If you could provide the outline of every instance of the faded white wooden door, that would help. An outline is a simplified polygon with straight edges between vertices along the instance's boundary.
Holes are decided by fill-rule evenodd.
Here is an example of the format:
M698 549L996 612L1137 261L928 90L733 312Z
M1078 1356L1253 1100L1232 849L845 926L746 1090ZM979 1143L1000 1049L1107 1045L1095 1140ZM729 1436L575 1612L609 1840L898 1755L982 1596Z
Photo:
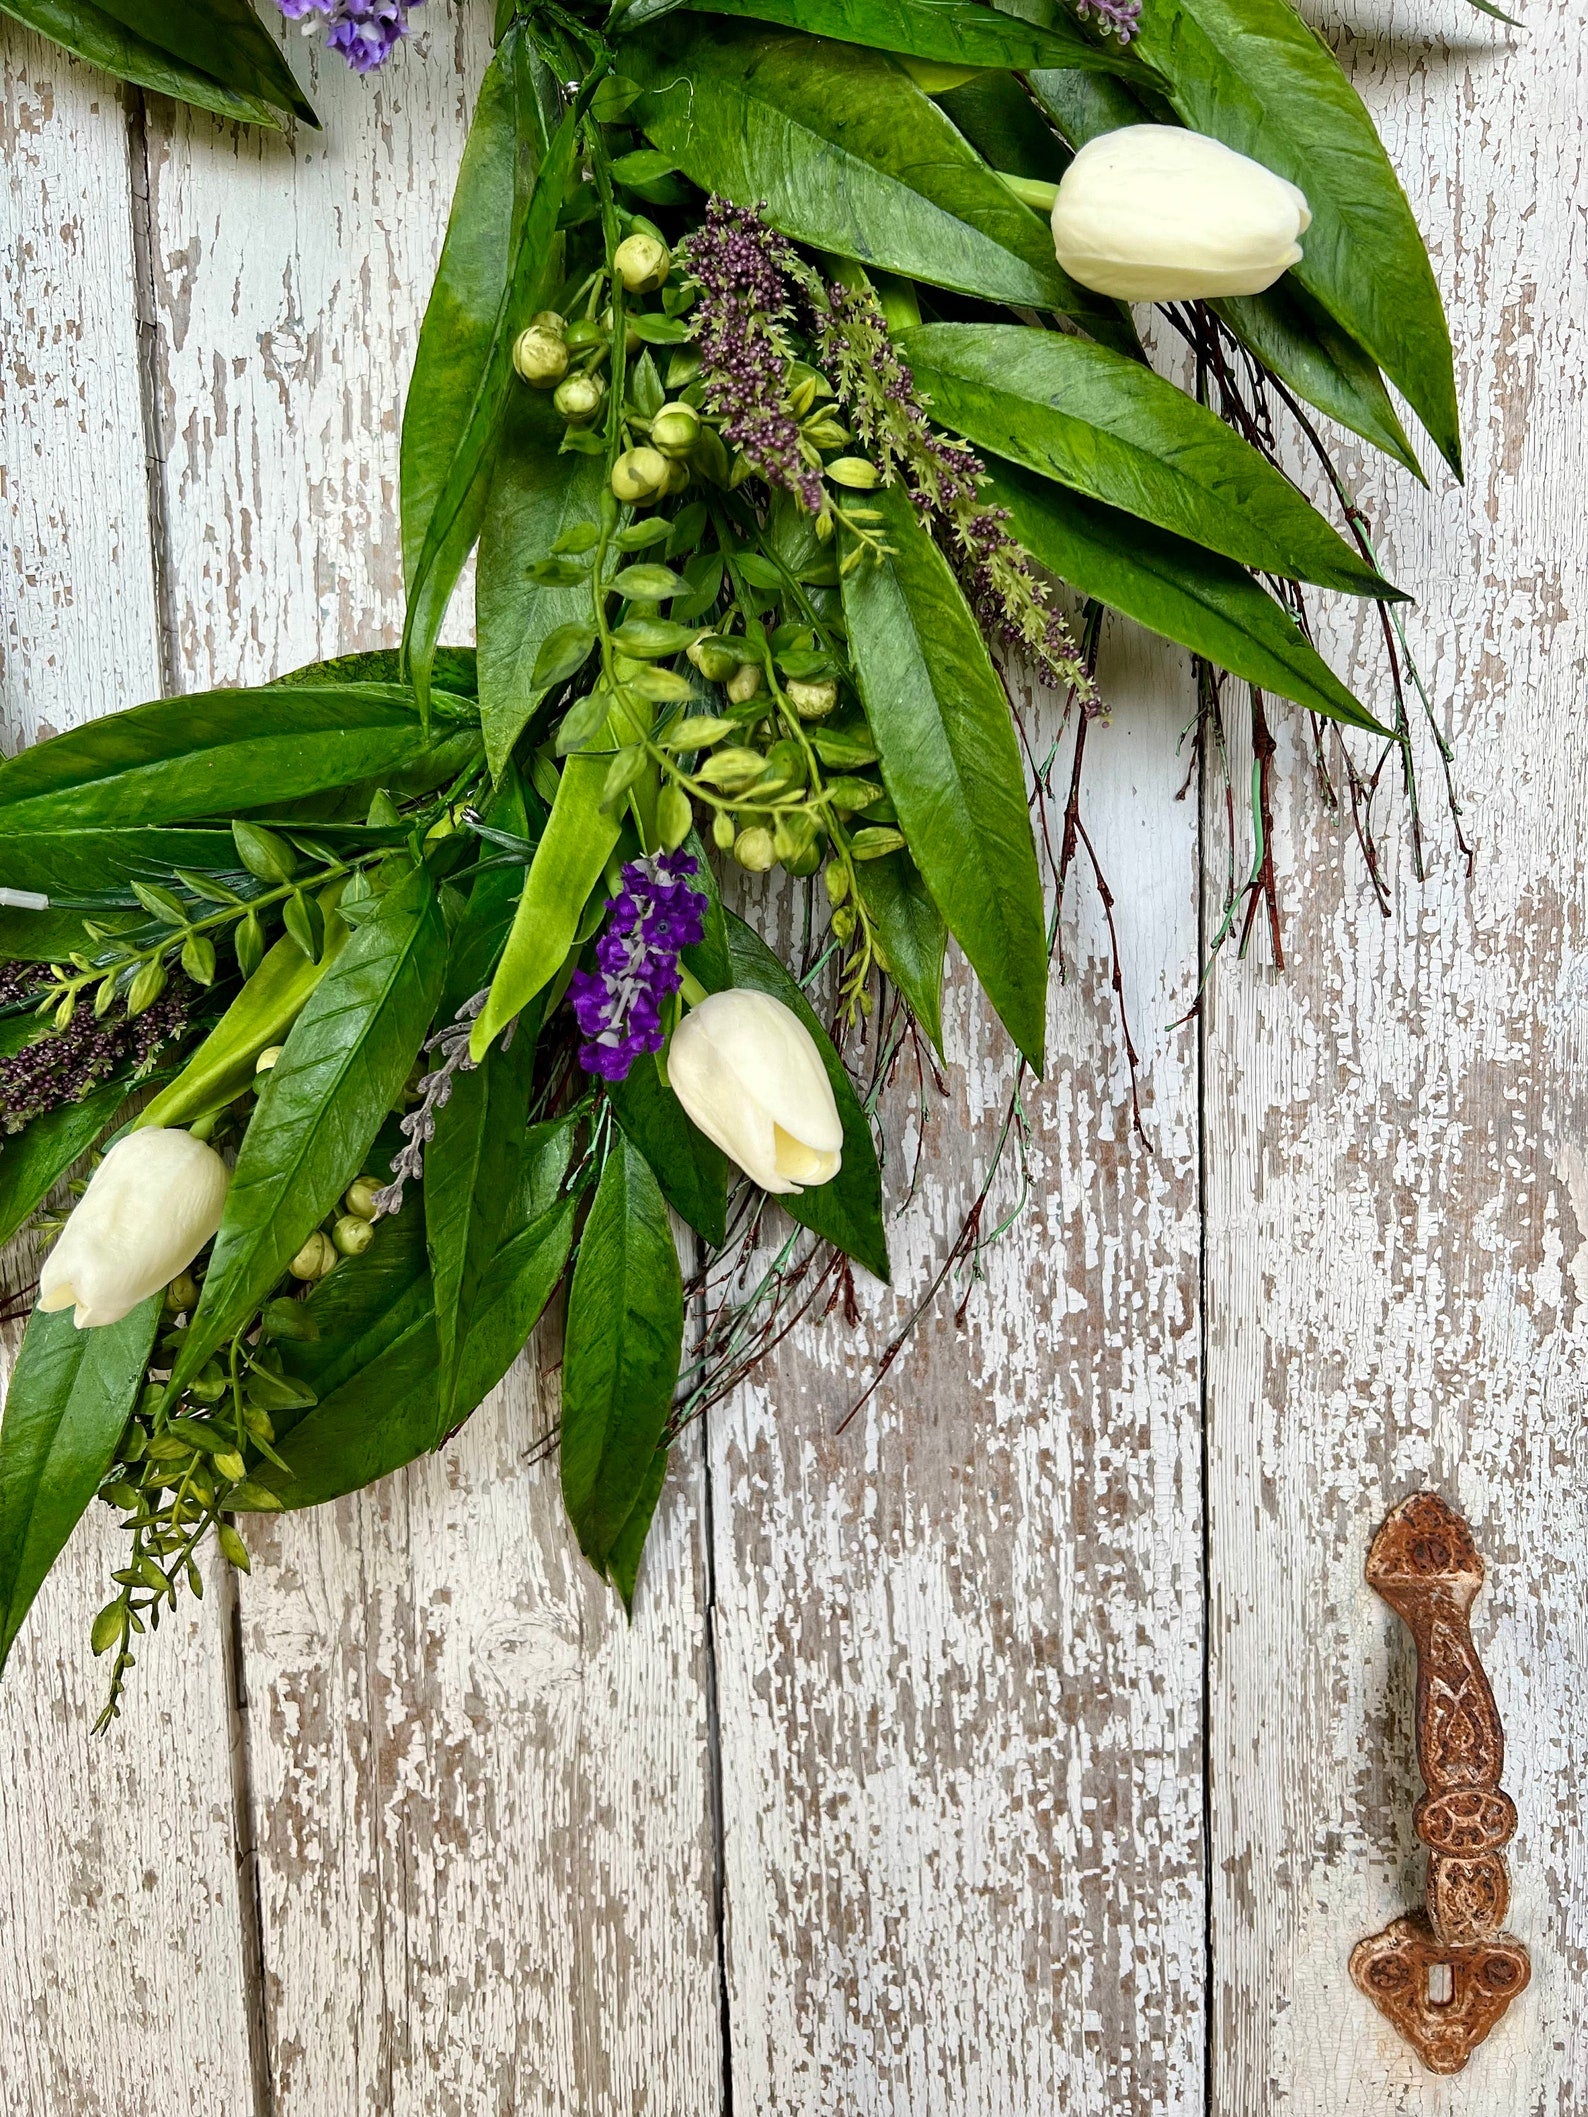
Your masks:
M1457 334L1470 479L1428 494L1346 450L1391 571L1423 592L1410 626L1460 757L1472 874L1431 815L1428 882L1394 844L1395 911L1380 917L1340 823L1290 771L1276 821L1290 970L1226 966L1198 1027L1179 1030L1214 889L1211 788L1177 803L1184 676L1139 637L1110 639L1089 821L1115 881L1150 1145L1132 1141L1099 915L1081 891L1030 1141L1031 1204L956 1314L956 1286L855 1425L834 1433L851 1388L942 1255L1002 1115L1009 1055L962 985L950 1010L951 1095L925 1112L926 1181L895 1225L897 1292L868 1296L862 1331L808 1334L680 1453L630 1630L583 1570L529 1449L540 1419L527 1362L445 1455L329 1511L276 1524L248 1581L225 1578L150 1649L118 1732L91 1739L98 1678L84 1639L108 1545L87 1532L38 1606L0 1697L0 2110L8 2117L350 2117L355 2113L968 2117L1381 2117L1588 2117L1588 1765L1588 1045L1588 744L1579 694L1588 648L1583 0L1514 36L1453 0L1365 0L1324 23L1376 111L1430 240ZM485 45L484 4L430 2L426 30L381 81L318 71L325 134L262 139L118 90L1 20L0 494L5 502L3 711L11 745L145 695L241 679L396 637L400 600L395 488L400 397ZM1350 1988L1346 1954L1415 1892L1408 1647L1361 1581L1367 1537L1392 1500L1433 1481L1469 1513L1492 1567L1478 1627L1513 1746L1515 1926L1533 1948L1534 1984L1464 2077L1434 2083ZM1366 685L1382 679L1347 610L1327 645Z

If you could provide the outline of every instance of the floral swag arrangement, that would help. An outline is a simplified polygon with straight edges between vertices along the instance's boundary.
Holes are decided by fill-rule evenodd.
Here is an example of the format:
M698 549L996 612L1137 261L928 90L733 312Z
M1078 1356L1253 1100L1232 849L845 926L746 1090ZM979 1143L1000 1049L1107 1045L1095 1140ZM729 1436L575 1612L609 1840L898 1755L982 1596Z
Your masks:
M889 1272L874 1120L905 1057L930 1080L951 934L1030 1069L1040 1072L1058 900L1082 851L1111 907L1081 808L1103 610L1174 639L1196 658L1195 759L1218 773L1237 697L1251 718L1253 866L1230 886L1214 950L1277 914L1268 817L1276 699L1310 716L1320 783L1342 788L1382 899L1371 802L1390 759L1414 789L1399 604L1314 419L1319 412L1421 475L1385 378L1460 471L1451 347L1426 252L1370 119L1327 49L1282 0L1022 0L1019 11L946 0L502 0L405 410L400 491L409 606L401 648L298 669L261 688L141 704L0 762L0 1238L20 1230L83 1154L102 1155L44 1264L0 1429L0 1661L74 1524L97 1497L121 1517L126 1551L92 1631L115 1717L140 1636L190 1587L206 1536L243 1568L247 1514L330 1501L440 1446L503 1377L554 1296L567 1289L559 1453L566 1510L589 1561L629 1603L673 1438L804 1314L850 1300L850 1267ZM241 119L314 116L247 0L5 1L102 65ZM1373 600L1383 620L1387 703L1359 703L1310 643L1304 588ZM278 0L360 71L387 61L418 0ZM1061 830L1045 826L1053 757L1030 746L999 668L1010 656L1060 691L1075 731ZM778 868L792 881L804 941L786 961L729 907L722 881ZM1149 302L1189 351L1190 391L1152 370L1128 304ZM477 550L477 653L437 646L454 587ZM1322 467L1338 530L1277 466L1280 428ZM932 1290L983 1238L974 1213ZM669 1210L695 1237L687 1284Z

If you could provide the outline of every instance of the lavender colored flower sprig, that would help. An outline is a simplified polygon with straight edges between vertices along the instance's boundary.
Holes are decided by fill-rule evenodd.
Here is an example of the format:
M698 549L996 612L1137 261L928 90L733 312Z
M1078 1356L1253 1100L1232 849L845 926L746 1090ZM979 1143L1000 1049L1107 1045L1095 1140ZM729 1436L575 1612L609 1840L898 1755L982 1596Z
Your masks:
M326 48L340 53L355 71L366 74L384 64L408 29L409 13L424 0L276 0L286 19L303 23L308 30L326 24Z
M375 1193L372 1217L377 1220L400 1211L407 1182L423 1180L425 1150L435 1136L437 1112L450 1100L458 1075L476 1069L469 1048L472 1025L484 1006L489 992L488 986L470 997L457 1011L453 1022L430 1036L423 1047L427 1055L440 1054L440 1062L418 1080L419 1104L400 1121L399 1129L406 1142L390 1162L393 1181ZM504 1049L512 1036L516 1023L510 1023L503 1039Z
M1076 11L1083 19L1095 13L1100 28L1105 35L1111 31L1117 35L1121 44L1127 43L1139 31L1142 0L1077 0Z
M712 196L702 225L679 248L698 299L693 320L702 362L701 377L708 406L721 421L724 436L740 450L760 477L795 494L811 514L821 514L826 504L821 476L802 455L798 424L787 403L789 350L785 328L790 312L790 246L753 211Z
M699 872L697 861L685 854L661 855L630 862L622 869L623 890L608 903L608 924L596 947L597 972L576 972L570 984L570 997L584 1041L579 1054L581 1067L611 1083L626 1079L636 1057L663 1047L663 1004L680 986L679 952L702 940L708 897L689 886L688 878Z

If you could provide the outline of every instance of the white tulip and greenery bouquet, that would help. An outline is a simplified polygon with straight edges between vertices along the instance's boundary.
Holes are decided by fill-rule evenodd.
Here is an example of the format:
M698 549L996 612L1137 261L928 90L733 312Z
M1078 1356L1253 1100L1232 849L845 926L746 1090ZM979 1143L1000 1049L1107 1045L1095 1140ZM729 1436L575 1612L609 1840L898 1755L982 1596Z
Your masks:
M0 1236L20 1230L85 1153L103 1156L44 1266L0 1429L0 1659L75 1522L97 1497L118 1513L126 1546L91 1642L112 1660L112 1716L142 1633L190 1586L205 1537L246 1566L239 1518L331 1500L440 1446L501 1379L555 1295L566 1295L559 1438L565 1505L585 1554L628 1602L674 1437L804 1313L850 1299L849 1270L889 1271L874 1123L884 1086L912 1048L930 1079L951 935L1030 1068L1040 1072L1057 894L1087 838L1080 780L1105 608L1179 642L1198 668L1197 755L1216 770L1236 707L1251 715L1253 860L1214 945L1275 911L1267 822L1276 699L1312 716L1317 771L1356 811L1376 888L1369 803L1387 757L1411 766L1397 606L1314 419L1320 413L1417 471L1386 377L1453 467L1459 458L1450 343L1423 243L1369 118L1329 52L1284 0L1023 0L1018 12L959 0L502 0L407 404L400 480L409 605L401 648L297 669L266 686L136 705L0 763ZM312 114L246 0L0 0L123 76L242 118ZM1310 644L1304 588L1375 600L1384 616L1385 685L1370 711ZM1031 747L1000 670L1008 657L1060 691L1078 724L1061 831L1036 830L1054 758ZM279 0L362 70L383 62L411 20L409 0ZM723 901L732 869L785 872L803 940L785 960ZM1189 390L1148 366L1128 301L1151 301L1191 353ZM1275 463L1282 430L1314 452L1339 500L1337 529ZM436 644L456 583L477 550L477 653Z

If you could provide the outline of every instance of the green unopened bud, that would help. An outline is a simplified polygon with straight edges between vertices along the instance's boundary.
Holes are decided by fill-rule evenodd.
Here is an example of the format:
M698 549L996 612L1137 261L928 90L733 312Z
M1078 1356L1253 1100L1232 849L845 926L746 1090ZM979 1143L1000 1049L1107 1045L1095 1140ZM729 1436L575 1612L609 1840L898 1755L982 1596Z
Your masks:
M564 377L569 363L568 349L561 336L532 325L519 335L513 347L513 366L522 380L536 388L551 388Z
M726 683L740 667L738 653L725 643L708 636L694 642L686 651L686 657L707 681L715 683Z
M600 409L606 393L606 385L600 377L585 372L564 377L554 393L553 404L558 413L571 423L580 424L591 420Z
M701 430L701 422L695 409L684 402L666 403L652 420L651 436L652 444L668 457L680 457L688 454L697 443Z
M733 852L736 862L747 871L754 873L764 873L774 865L776 855L772 832L761 826L753 826L740 832L734 841Z
M547 309L535 313L530 320L528 328L541 331L559 338L564 338L568 327L564 318L558 311Z
M337 1253L329 1237L322 1231L316 1230L290 1262L289 1269L292 1276L304 1281L312 1281L323 1277L337 1262Z
M235 1483L243 1479L247 1473L245 1458L234 1450L222 1450L212 1458L214 1469L218 1475L230 1482Z
M624 451L613 465L610 478L611 489L616 498L627 504L639 504L656 496L667 481L669 466L666 458L653 448L641 447Z
M668 465L668 474L664 490L666 495L671 496L682 492L690 483L691 475L688 463L681 458L673 458Z
M613 267L628 293L648 292L660 287L667 278L671 260L667 245L654 235L635 233L619 244L613 256Z
M332 1241L336 1251L345 1256L358 1256L368 1249L374 1238L374 1228L368 1219L350 1212L337 1219L332 1234Z
M687 793L675 784L670 783L661 790L657 800L656 811L657 832L665 849L671 852L681 845L692 827L692 809Z
M571 354L578 355L606 345L606 335L599 324L589 317L574 321L566 327L565 342Z
M256 1060L256 1075L265 1074L274 1068L282 1053L284 1046L277 1045L268 1047L260 1052Z
M814 720L825 718L836 707L838 692L836 681L790 681L786 687L788 699L801 719Z
M345 1211L365 1220L374 1220L376 1209L376 1203L381 1186L374 1178L360 1176L348 1189L343 1200Z
M726 688L729 699L736 704L746 703L759 694L762 688L763 674L760 666L752 662L746 662L741 664L727 681Z
M840 942L846 942L852 937L855 927L855 918L853 908L846 904L834 910L831 923L833 932Z
M189 1272L183 1271L170 1282L165 1291L165 1308L172 1315L193 1311L199 1297L199 1286Z
M712 825L712 836L714 844L721 850L730 850L734 844L737 833L737 827L731 812L719 811L714 817Z

